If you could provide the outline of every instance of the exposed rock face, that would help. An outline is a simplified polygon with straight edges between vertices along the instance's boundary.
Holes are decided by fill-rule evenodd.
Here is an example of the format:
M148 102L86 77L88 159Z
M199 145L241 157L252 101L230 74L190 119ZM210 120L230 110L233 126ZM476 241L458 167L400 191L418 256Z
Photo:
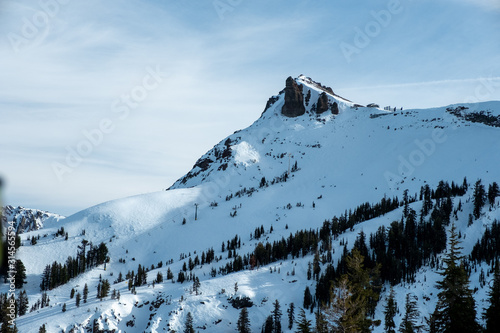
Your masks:
M19 233L23 233L41 229L46 221L58 221L65 218L59 215L36 209L25 208L20 206L16 208L10 205L4 207L0 207L0 210L5 220L4 223L13 223L13 227L15 232Z
M284 116L291 117L295 117L303 115L305 113L304 98L302 91L303 85L297 85L296 81L292 77L288 77L286 81L285 94L285 102L282 108L281 112Z
M334 102L331 106L331 107L332 114L336 114L335 115L339 114L339 110L337 102Z
M322 92L319 97L317 102L316 113L320 114L328 110L329 108L328 101L328 97L325 92Z
M263 112L267 111L275 102L279 100L279 96L273 96L269 98L266 104L265 108Z

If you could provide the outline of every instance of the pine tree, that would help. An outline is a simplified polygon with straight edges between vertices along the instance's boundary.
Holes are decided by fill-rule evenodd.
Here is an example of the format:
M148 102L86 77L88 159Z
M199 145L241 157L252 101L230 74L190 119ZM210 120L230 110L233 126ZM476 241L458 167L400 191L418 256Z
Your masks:
M21 316L25 315L27 313L28 307L29 302L27 294L25 290L24 290L20 292L18 300L18 315Z
M288 309L287 308L288 318L288 329L291 330L295 321L295 317L294 312L295 307L293 302L291 302Z
M475 301L469 288L469 282L467 274L461 262L462 258L460 254L459 240L455 225L452 225L449 243L449 250L444 261L446 265L444 272L440 273L443 279L437 283L437 288L441 290L438 295L438 301L434 312L429 321L430 333L439 332L449 333L458 332L479 332L479 326L476 320L476 316Z
M83 302L86 303L87 303L88 294L89 292L87 283L86 283L83 290Z
M365 269L363 264L364 258L355 247L352 252L351 256L347 257L346 261L348 273L342 276L338 282L336 288L331 290L331 307L325 310L328 322L334 327L330 328L335 331L350 332L370 332L370 326L375 322L370 318L370 314L374 309L379 296L377 291L378 287L374 286L374 281L378 280L378 272L379 268L377 265L374 270Z
M81 294L79 293L77 293L75 299L76 307L79 307L80 305L81 298Z
M500 262L496 262L496 266L494 280L490 290L488 293L490 306L484 311L483 318L485 319L486 323L485 333L489 333L500 332Z
M281 315L282 317L281 307L277 298L273 304L273 308L274 307L272 312L273 322L273 333L282 333L281 324Z
M186 318L185 324L183 332L186 333L194 333L195 331L194 332L193 322L193 318L191 312L188 312Z
M312 296L310 292L310 290L308 286L306 286L304 293L304 297L303 306L305 309L309 309L309 308L312 303Z
M431 192L430 188L428 184L426 184L425 187L422 188L421 192L423 192L423 201L421 214L422 216L426 216L430 211L433 207L433 204L431 198Z
M329 333L328 324L327 320L326 320L324 311L324 307L320 306L318 306L317 310L315 313L315 333Z
M298 320L296 321L298 329L297 329L296 333L312 333L311 322L311 320L308 320L306 316L305 310L302 308L300 308L298 316Z
M417 320L418 322L419 315L416 297L412 294L408 293L405 300L405 314L400 325L399 332L404 333L412 333L420 331L423 328L417 324Z
M474 205L473 212L474 217L477 219L480 217L481 210L483 207L486 201L486 193L484 187L481 183L481 182L480 178L475 184L473 196Z
M364 314L359 310L359 305L353 297L347 275L343 275L340 280L336 283L336 287L331 289L331 307L324 310L325 314L328 319L328 325L330 330L336 332L356 333L360 331L359 324L363 319Z
M396 315L397 305L396 301L395 300L395 293L392 287L391 287L390 291L389 296L387 299L386 305L384 307L384 324L385 332L388 333L393 333L397 332L395 330L396 326L394 322L394 316Z
M26 269L22 261L18 259L17 258L15 267L16 272L15 277L15 285L16 289L21 289L26 281Z
M500 191L499 188L498 184L495 182L493 182L490 186L489 184L488 193L488 201L491 206L493 206L495 202L496 197L498 196Z
M195 277L193 280L193 290L195 293L195 295L199 295L200 294L199 290L201 286L201 284L198 277Z
M39 329L39 333L47 333L46 327L44 323Z
M250 322L247 308L242 308L237 322L237 328L239 333L250 333L251 331L250 326Z
M265 323L264 324L261 331L263 333L273 333L274 328L273 319L272 315L269 315L266 319Z
M7 297L7 293L0 295L0 321L1 325L0 329L0 333L10 333L17 332L17 328L15 324L15 315L18 311L18 305L16 302L14 295ZM10 315L11 311L10 308L11 304L13 305L12 314L14 315L13 318Z

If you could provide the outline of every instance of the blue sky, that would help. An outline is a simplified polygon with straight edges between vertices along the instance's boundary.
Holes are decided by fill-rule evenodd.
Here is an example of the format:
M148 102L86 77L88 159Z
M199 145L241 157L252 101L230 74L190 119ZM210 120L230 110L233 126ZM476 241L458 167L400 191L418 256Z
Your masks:
M355 102L421 108L478 100L500 100L500 3L496 0L284 1L237 0L195 1L182 0L130 1L23 0L0 2L0 174L6 182L2 197L5 203L43 209L68 215L91 205L121 197L164 189L188 171L201 155L226 136L249 125L260 116L268 98L283 89L286 76L304 74L333 88L335 92ZM87 153L79 160L71 160L71 152L79 148ZM85 147L89 136L95 142Z

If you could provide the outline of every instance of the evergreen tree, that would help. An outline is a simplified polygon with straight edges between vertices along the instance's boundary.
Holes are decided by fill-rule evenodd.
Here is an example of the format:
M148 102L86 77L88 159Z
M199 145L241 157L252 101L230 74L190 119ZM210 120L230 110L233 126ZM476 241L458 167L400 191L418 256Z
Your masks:
M393 333L397 332L395 330L396 326L394 322L394 317L396 314L397 308L397 304L395 300L395 294L393 288L391 287L390 291L389 296L387 299L386 305L384 307L384 324L385 332L388 333Z
M496 262L496 266L494 280L490 290L488 293L490 306L485 310L483 317L486 323L485 333L489 333L500 332L500 262Z
M496 197L498 196L500 191L499 188L498 184L495 182L493 182L490 186L489 184L488 193L488 201L491 206L493 206L495 202Z
M159 273L158 271L156 279L156 283L162 283L163 281L163 275L160 271Z
M84 303L87 303L88 293L89 292L88 289L87 283L86 283L83 290L83 299Z
M294 312L295 307L293 302L291 302L288 309L287 308L288 318L288 329L291 330L295 321L295 317Z
M343 275L337 284L337 288L331 290L331 301L332 307L326 310L327 318L334 331L351 332L370 332L370 326L375 323L370 317L375 307L378 300L378 287L373 284L378 278L378 274L379 267L377 266L372 270L364 268L364 258L357 249L353 249L351 256L346 258L347 274Z
M297 329L296 333L312 333L311 322L311 320L308 320L306 316L305 310L302 308L300 308L298 316L298 320L296 321L298 329Z
M109 281L107 279L103 279L101 283L98 284L97 291L97 298L101 299L101 300L109 295L110 285Z
M195 295L199 295L200 293L199 291L201 284L198 277L195 277L193 280L193 290L195 293Z
M167 280L171 280L175 277L174 276L170 268L168 268L167 271Z
M15 267L16 272L15 277L15 285L16 289L21 289L26 281L26 269L22 261L18 259L17 258Z
M417 325L417 320L418 322L419 315L416 297L412 294L408 293L405 300L405 314L400 325L399 332L404 333L412 333L420 331L422 327Z
M360 331L359 324L363 319L364 313L359 309L360 305L353 297L347 275L343 275L336 285L336 288L331 290L331 307L324 310L328 323L329 329L334 332L338 332L355 333Z
M484 187L481 183L481 182L480 178L475 184L473 195L474 206L473 211L473 215L477 220L480 216L481 210L483 207L486 201L486 193Z
M403 199L404 205L403 214L404 218L406 218L408 214L409 210L409 202L408 193L408 189L405 189L403 193Z
M193 322L193 318L191 312L188 312L187 314L185 323L183 333L194 333L195 331L194 332Z
M47 333L46 327L44 323L39 329L39 333Z
M324 311L324 307L318 306L317 310L315 313L315 333L329 333L328 324L327 320L326 320Z
M20 292L18 300L18 315L21 316L25 315L27 313L28 307L29 302L27 294L25 290L24 290Z
M265 323L264 324L261 331L263 333L273 333L274 328L273 319L272 315L269 315L266 319Z
M460 250L458 236L455 225L452 225L449 243L449 250L444 261L446 265L444 272L440 273L443 279L437 283L437 288L441 290L438 295L438 301L434 312L429 321L430 333L441 332L447 333L460 332L479 332L479 326L476 320L476 316L475 301L469 288L469 282L467 274L461 262Z
M277 298L273 304L273 308L274 306L272 313L273 320L273 324L274 330L273 328L273 333L282 333L281 324L281 315L282 317L281 307Z
M303 306L305 309L309 309L309 308L312 303L312 296L310 292L310 290L308 286L306 286L304 293L304 297Z
M7 314L11 313L9 308L10 304L14 304L14 314L18 312L18 305L13 294L11 298L7 298L7 294L2 294L0 314L0 322L2 325L0 329L0 333L16 333L18 332L17 328L15 324L15 318L16 317L12 318Z
M250 322L247 308L244 307L240 312L240 313L237 324L237 328L239 333L250 333L251 331L250 326Z
M75 299L76 307L79 307L80 305L81 298L81 294L79 293L77 293Z
M422 207L421 216L425 216L429 213L433 206L433 204L431 198L431 190L428 184L426 184L421 190L421 194L423 194L423 202Z

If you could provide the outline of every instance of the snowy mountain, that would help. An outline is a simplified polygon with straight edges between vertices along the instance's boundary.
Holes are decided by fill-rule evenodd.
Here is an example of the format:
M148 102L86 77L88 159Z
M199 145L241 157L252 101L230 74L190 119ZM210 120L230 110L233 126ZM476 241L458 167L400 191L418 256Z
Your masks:
M3 207L3 214L6 222L13 222L15 230L19 233L23 233L36 230L43 228L45 223L49 223L50 224L54 222L56 223L65 218L63 216L36 209L26 208L19 206L16 208L10 205L6 205L8 206Z
M22 287L28 291L30 309L43 296L39 286L48 267L55 262L68 265L84 251L105 243L110 262L92 264L68 282L45 291L50 300L49 306L37 307L16 320L20 332L34 332L45 323L48 332L86 332L97 326L102 330L121 332L145 332L182 331L188 312L193 315L195 330L202 332L234 332L240 311L234 299L248 297L253 305L248 309L252 332L259 332L277 299L283 308L282 326L285 332L296 331L287 329L286 310L293 301L297 309L302 306L306 286L315 294L316 279L307 279L308 265L314 261L314 251L284 258L260 265L251 260L259 244L279 242L301 231L317 231L335 216L340 217L367 202L370 206L396 196L402 201L404 190L414 199L406 206L421 215L423 203L419 196L422 187L428 185L434 190L441 180L452 184L462 184L465 177L469 183L468 189L453 196L453 221L460 233L464 254L468 255L487 228L500 218L499 199L483 207L478 218L471 224L468 219L473 210L473 184L479 179L486 185L500 180L500 155L497 148L500 141L500 101L414 110L384 110L377 107L364 107L337 95L332 90L304 76L287 79L285 89L269 99L261 116L254 124L225 138L199 159L191 170L165 191L110 201L87 209L63 219L44 220L44 229L23 227L22 244L17 253L27 268L27 283ZM394 288L400 310L395 319L396 325L401 321L405 295L410 291L417 296L422 321L435 308L440 253L437 264L424 265L415 273L414 282L400 282ZM389 228L392 222L402 220L405 208L401 203L381 214L359 221L331 239L330 263L338 263L344 251L351 250L361 231L368 236L383 226ZM479 262L469 276L478 308L478 319L486 302L487 285L480 282L481 271L488 271L488 264ZM109 295L119 292L120 298L108 296L99 300L97 290L105 279L111 283ZM374 318L383 319L383 308L389 284L385 282ZM89 290L87 302L77 305L71 290L82 295L85 284ZM137 280L142 271L138 268L147 268L147 277L129 289L128 278ZM327 262L321 261L319 275L326 272ZM68 234L67 239L58 236L61 225ZM439 206L440 197L432 198L433 207ZM35 246L28 240L40 236ZM308 318L314 321L314 315L306 311ZM430 216L418 216L425 222ZM384 331L381 324L375 331Z

